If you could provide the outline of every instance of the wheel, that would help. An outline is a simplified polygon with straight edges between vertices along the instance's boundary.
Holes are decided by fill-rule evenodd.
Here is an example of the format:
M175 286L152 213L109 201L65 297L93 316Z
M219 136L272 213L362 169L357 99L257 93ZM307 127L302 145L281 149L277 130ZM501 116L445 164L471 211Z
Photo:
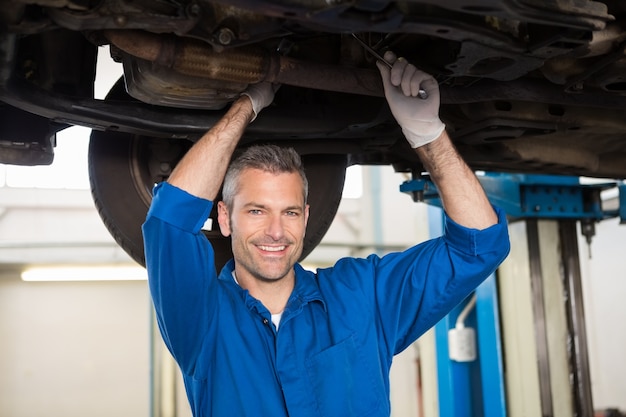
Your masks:
M126 133L94 131L91 135L88 154L90 185L95 205L105 225L118 244L139 264L145 265L141 227L145 219L152 197L152 189L155 184L166 179L172 169L192 144L181 140L145 137ZM319 243L330 226L340 203L347 163L347 155L329 155L308 154L302 155L309 183L309 193L310 215L301 259L305 258ZM232 257L230 239L222 236L218 228L216 209L210 215L213 222L213 230L204 232L214 248L216 266L219 270L226 261ZM123 83L118 82L106 98L119 100L126 96Z

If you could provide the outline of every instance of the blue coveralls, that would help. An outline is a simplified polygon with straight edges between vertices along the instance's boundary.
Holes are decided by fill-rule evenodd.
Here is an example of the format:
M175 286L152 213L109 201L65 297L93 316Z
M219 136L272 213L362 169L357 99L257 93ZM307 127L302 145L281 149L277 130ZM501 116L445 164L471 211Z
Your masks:
M444 316L494 271L509 252L509 241L505 215L498 209L499 223L483 231L464 228L447 217L444 235L401 252L361 259L341 258L333 267L310 272L297 265L295 287L283 313L278 332L271 321L269 311L234 281L232 259L217 276L213 261L213 251L201 229L214 203L193 196L167 183L160 183L155 189L155 196L143 228L149 283L163 339L181 368L194 416L312 417L317 416L390 416L389 371L393 356L407 347Z

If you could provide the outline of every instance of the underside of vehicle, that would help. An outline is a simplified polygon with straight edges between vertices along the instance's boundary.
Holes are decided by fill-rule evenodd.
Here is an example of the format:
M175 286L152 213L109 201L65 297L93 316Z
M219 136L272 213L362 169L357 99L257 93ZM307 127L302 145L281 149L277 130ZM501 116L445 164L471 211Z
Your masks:
M380 52L391 50L437 78L441 91L441 117L459 150L474 170L559 174L626 179L626 26L624 2L572 0L417 0L397 1L375 0L54 0L16 1L0 0L0 162L23 165L51 164L56 132L74 124L93 128L89 155L92 192L103 220L120 245L138 262L143 263L140 227L150 201L152 184L166 179L180 157L222 114L249 84L266 81L282 84L273 103L250 125L239 146L271 142L295 147L304 157L311 186L311 219L305 245L305 256L318 244L334 217L341 195L346 167L355 164L391 165L399 172L419 173L422 169L415 153L409 149L385 102L374 57L364 49L357 38ZM124 76L104 100L93 99L98 46L109 45L112 58L123 64ZM229 242L216 231L207 231L221 262L230 255Z

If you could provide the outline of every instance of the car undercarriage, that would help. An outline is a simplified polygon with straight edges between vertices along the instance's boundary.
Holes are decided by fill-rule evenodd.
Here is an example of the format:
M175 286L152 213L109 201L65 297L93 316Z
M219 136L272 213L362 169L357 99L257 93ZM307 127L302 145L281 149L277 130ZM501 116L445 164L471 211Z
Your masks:
M223 0L219 1L69 0L0 1L0 163L27 165L52 163L56 132L74 124L93 128L89 155L92 192L102 218L117 241L138 262L143 263L140 226L150 201L152 184L165 179L182 155L222 114L249 84L266 81L282 84L273 103L249 127L239 146L266 141L292 146L306 159L311 191L312 216L321 219L308 228L305 256L320 241L338 208L346 167L355 164L391 165L399 172L419 173L423 167L405 142L386 104L374 57L359 44L354 35L379 52L391 50L437 78L441 91L441 117L461 154L473 169L615 178L626 178L626 34L625 5L618 1L551 0L393 1L371 0ZM108 44L113 60L123 63L124 76L104 100L94 99L97 51ZM229 243L215 231L206 232L225 259L230 254Z

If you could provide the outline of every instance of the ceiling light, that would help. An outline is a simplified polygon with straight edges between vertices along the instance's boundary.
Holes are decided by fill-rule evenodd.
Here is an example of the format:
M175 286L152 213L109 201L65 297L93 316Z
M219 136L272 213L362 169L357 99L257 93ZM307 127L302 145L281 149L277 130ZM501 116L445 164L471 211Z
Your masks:
M21 274L22 281L126 281L147 280L147 273L144 268L137 266L93 266L77 267L69 266L67 267L54 266L50 267L35 267L26 269Z

